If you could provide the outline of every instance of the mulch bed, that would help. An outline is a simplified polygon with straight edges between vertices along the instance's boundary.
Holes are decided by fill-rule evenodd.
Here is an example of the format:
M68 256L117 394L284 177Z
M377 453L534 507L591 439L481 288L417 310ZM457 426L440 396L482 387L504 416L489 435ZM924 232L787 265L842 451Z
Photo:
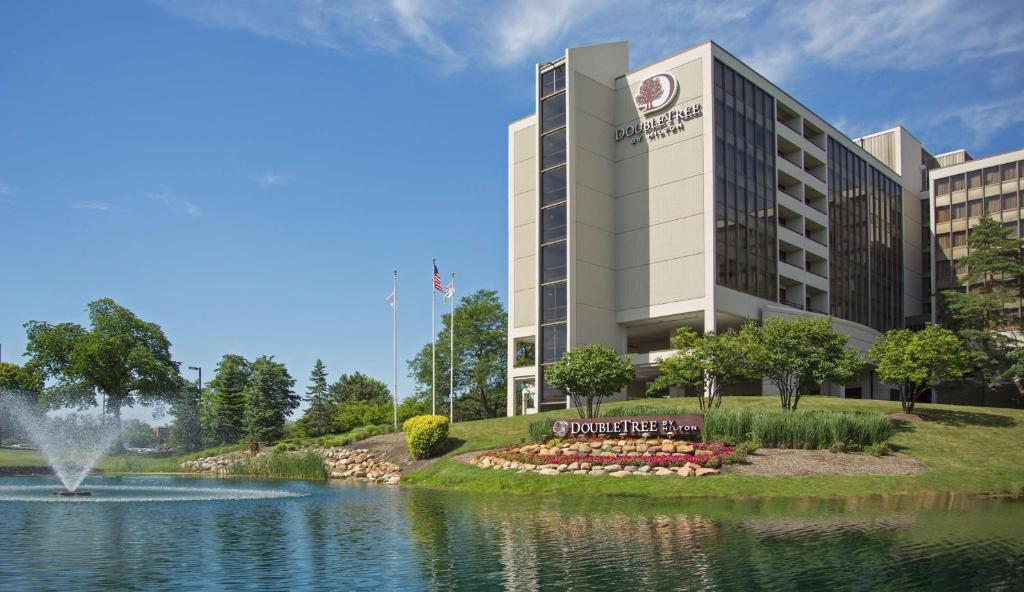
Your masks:
M900 453L877 457L862 453L835 453L825 450L770 449L765 447L750 455L744 464L727 465L723 470L723 474L770 476L850 475L915 475L923 472L928 468L914 458Z

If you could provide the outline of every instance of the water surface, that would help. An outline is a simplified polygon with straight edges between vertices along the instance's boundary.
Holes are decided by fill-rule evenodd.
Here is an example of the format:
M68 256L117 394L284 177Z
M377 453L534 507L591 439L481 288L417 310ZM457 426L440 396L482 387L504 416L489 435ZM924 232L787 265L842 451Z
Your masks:
M560 498L413 490L382 486L266 480L223 480L177 477L90 477L82 487L98 495L94 501L40 501L56 481L52 478L0 478L0 589L9 590L403 590L441 589L580 590L1022 590L1024 572L1024 503L939 496L888 499L735 501L684 500L658 503L640 498ZM94 503L116 495L123 497L114 503Z

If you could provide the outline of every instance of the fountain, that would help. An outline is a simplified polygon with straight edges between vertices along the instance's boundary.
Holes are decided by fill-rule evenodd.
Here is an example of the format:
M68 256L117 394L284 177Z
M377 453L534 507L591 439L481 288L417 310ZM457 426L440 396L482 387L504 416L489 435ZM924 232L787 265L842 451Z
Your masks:
M113 446L121 432L115 420L109 416L81 413L68 413L55 416L41 413L25 403L20 398L8 393L0 393L0 405L20 427L46 458L65 489L51 492L53 496L70 497L90 496L89 492L79 491L80 486L101 456Z

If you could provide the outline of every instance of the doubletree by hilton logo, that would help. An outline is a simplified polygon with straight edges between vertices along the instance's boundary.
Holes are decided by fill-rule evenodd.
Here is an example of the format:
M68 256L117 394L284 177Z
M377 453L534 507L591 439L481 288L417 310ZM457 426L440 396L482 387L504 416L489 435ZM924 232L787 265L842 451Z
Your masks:
M642 143L644 139L653 140L684 131L684 122L702 115L702 106L700 102L667 111L659 115L653 115L673 104L679 92L679 85L675 77L667 72L649 77L641 82L634 97L634 102L643 119L634 124L623 126L615 130L615 142L629 138L630 144Z
M663 73L645 79L639 86L638 93L634 98L637 108L644 114L654 113L668 106L675 98L678 92L678 85L676 79L671 74Z

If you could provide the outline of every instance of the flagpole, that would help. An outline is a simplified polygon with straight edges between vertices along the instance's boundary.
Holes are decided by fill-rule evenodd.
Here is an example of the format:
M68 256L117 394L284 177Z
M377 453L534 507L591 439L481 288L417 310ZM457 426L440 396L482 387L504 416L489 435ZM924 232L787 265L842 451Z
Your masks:
M455 275L453 271L451 274L451 292L450 297L451 303L450 326L450 396L449 400L450 406L450 423L454 423L454 413L453 409L454 401L454 337L455 315Z
M394 428L397 432L398 426L398 397L397 374L397 309L398 305L397 292L397 270L395 270L393 277L393 372L393 387L394 391L393 402L393 422Z
M432 279L431 283L432 305L432 394L432 414L436 416L436 327L436 313L435 309L436 303L436 290L433 283L434 273L436 266L436 260L434 258L432 268Z

